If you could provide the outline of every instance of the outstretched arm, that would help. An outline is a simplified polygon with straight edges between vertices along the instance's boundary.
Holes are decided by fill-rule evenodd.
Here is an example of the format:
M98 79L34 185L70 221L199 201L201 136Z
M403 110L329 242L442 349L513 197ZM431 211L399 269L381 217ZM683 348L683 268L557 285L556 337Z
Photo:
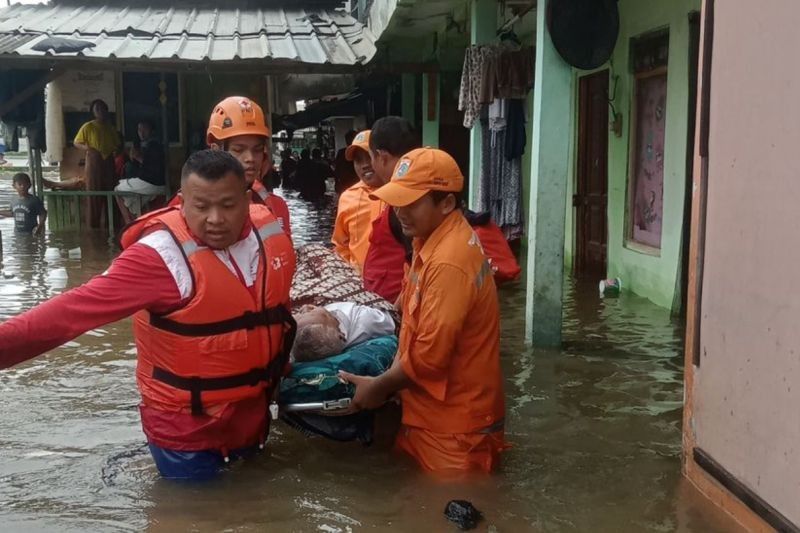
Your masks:
M0 369L7 368L42 354L90 330L126 317L142 309L147 309L157 312L166 312L181 306L180 294L172 275L156 251L142 244L136 244L123 252L112 264L107 272L93 278L85 284L41 304L26 312L0 323Z

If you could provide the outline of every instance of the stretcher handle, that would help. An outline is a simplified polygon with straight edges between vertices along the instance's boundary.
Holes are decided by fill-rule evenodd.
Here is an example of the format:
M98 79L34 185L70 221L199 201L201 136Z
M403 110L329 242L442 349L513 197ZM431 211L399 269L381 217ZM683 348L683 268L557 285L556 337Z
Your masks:
M341 398L341 399L318 402L299 403L289 404L284 404L279 407L281 412L296 412L319 411L333 411L346 409L350 407L351 403L351 398Z

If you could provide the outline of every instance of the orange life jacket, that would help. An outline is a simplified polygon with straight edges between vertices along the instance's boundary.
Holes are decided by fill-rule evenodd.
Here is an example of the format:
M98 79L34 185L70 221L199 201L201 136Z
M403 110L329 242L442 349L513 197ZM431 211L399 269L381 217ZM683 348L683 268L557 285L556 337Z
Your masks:
M268 199L270 195L268 190L259 180L255 180L250 187L253 193L251 200L254 204L268 205Z
M269 208L279 221L284 232L291 238L291 232L288 207L285 201L280 197L272 193L265 187L261 181L257 180L251 185L252 195L252 203L265 205Z
M185 307L163 315L142 311L134 316L134 334L138 353L137 382L145 404L169 411L185 411L190 407L192 414L199 415L215 406L259 396L273 389L286 368L296 326L288 308L290 287L295 268L295 254L290 241L271 212L262 206L250 205L250 218L259 237L260 260L254 286L248 289L211 250L196 241L178 208L170 207L145 215L126 229L121 238L123 248L130 246L146 234L162 229L167 230L183 252L193 281L193 291Z
M494 275L494 278L497 285L518 279L521 272L521 268L516 259L501 229L494 222L490 221L486 224L473 226L473 230L477 234Z

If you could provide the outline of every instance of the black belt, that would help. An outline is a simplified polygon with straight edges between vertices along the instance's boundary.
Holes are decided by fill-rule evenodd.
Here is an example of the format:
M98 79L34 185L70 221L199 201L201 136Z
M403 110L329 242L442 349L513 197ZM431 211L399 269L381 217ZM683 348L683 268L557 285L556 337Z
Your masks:
M242 329L251 330L257 327L291 323L292 319L291 314L283 304L275 307L266 308L256 312L248 311L239 316L232 318L215 322L191 324L176 321L154 314L150 314L150 324L156 328L183 336L193 337L218 335L237 331Z
M154 367L152 377L156 380L160 381L178 389L189 391L191 395L191 409L193 415L202 415L203 409L201 394L205 391L215 391L247 386L256 386L263 382L268 382L281 375L285 362L284 357L278 357L270 362L265 368L255 368L240 374L211 378L181 376L159 367Z

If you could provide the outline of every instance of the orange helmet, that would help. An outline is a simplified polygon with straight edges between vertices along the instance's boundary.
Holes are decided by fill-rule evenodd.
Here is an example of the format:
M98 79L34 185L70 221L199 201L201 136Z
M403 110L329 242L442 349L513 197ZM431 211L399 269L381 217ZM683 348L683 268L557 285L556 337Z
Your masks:
M207 146L219 141L242 135L255 135L269 137L271 133L266 123L263 111L259 105L246 97L234 96L225 99L217 104L212 111L207 132Z

